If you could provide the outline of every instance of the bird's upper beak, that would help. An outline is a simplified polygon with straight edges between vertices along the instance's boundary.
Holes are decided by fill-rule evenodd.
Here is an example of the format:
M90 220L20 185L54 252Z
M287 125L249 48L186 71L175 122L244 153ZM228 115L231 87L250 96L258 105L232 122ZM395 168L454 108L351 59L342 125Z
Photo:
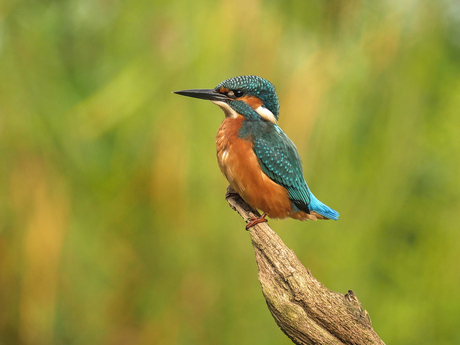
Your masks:
M197 98L206 100L215 101L227 102L230 99L226 96L218 92L213 89L190 89L192 90L187 90L175 91L174 93L185 96Z

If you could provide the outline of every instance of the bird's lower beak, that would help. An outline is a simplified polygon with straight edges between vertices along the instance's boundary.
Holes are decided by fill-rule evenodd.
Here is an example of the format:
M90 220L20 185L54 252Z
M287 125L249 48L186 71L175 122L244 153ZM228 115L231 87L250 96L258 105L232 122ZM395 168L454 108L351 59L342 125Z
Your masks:
M228 97L222 94L217 92L213 89L193 89L189 90L175 91L174 93L185 96L197 98L206 100L215 101L228 101L229 99Z

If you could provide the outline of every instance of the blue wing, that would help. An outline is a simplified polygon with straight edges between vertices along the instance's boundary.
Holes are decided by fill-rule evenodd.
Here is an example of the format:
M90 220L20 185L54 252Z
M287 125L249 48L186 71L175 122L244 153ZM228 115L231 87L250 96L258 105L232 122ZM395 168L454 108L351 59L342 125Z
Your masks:
M337 212L320 202L310 191L304 179L300 156L294 144L284 132L276 125L269 125L254 138L254 144L253 149L259 160L263 172L275 182L287 189L289 198L298 209L307 212L314 211L328 218L337 220L339 216Z

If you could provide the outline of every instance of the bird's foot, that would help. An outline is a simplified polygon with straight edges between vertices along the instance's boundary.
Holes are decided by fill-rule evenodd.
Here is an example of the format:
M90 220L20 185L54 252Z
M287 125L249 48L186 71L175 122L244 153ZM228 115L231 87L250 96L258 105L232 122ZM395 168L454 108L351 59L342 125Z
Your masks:
M249 221L246 226L246 230L247 230L252 227L260 223L265 222L269 222L265 219L267 215L266 213L263 213L263 215L259 217L251 217Z

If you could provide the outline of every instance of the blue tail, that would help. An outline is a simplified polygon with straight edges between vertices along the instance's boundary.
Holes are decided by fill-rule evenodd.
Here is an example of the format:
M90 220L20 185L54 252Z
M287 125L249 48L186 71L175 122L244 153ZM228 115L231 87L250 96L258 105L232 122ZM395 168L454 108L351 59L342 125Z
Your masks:
M321 202L312 194L310 192L310 204L308 205L310 210L315 212L327 218L335 220L338 220L339 216L339 213Z

